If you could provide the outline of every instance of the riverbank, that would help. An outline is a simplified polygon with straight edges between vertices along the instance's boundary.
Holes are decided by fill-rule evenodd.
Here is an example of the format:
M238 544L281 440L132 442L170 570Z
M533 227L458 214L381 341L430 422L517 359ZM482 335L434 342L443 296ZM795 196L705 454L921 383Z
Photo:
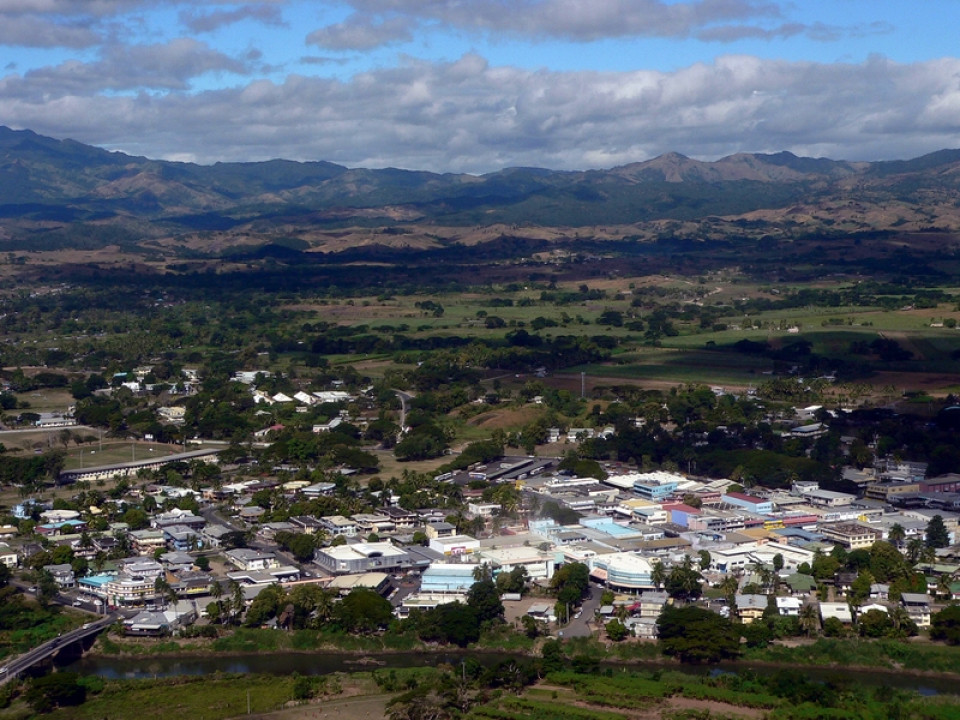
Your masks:
M460 655L466 653L503 654L519 657L538 657L545 638L533 640L514 633L492 633L468 649L423 643L412 634L369 636L324 633L310 630L282 633L272 630L239 628L228 635L214 639L205 638L148 640L102 636L86 658L108 660L122 658L190 659L282 654L369 657L422 653L429 654ZM738 662L768 666L857 668L903 672L960 675L960 652L957 648L929 641L871 640L856 638L821 638L807 643L773 644L765 648L746 649ZM673 664L673 660L662 655L657 645L651 642L604 643L592 638L577 638L561 642L570 655L599 662Z

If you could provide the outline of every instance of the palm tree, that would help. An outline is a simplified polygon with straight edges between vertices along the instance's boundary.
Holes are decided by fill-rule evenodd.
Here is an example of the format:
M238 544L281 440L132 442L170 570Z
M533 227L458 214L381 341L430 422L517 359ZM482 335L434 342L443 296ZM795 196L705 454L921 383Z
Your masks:
M895 604L889 610L889 616L895 630L899 634L910 620L909 614L903 606L899 604Z
M801 607L799 614L799 622L801 627L806 635L811 636L820 630L820 622L819 613L817 609L813 604L808 602Z
M739 589L739 579L734 575L727 575L720 583L719 588L727 600L729 605L733 605L735 596Z
M951 595L950 578L947 574L940 574L937 580L936 589L936 595L943 599L950 599Z
M237 621L242 614L245 607L245 598L242 585L235 580L230 580L230 587L232 595L231 610L232 620Z
M667 577L667 571L662 561L656 560L653 565L651 572L651 580L658 591L662 588Z
M890 529L888 533L888 540L899 549L902 548L902 545L906 537L905 530L899 523L895 523Z
M218 581L215 581L210 584L209 591L211 596L217 605L218 611L218 616L222 623L223 619L222 604L221 600L223 593L223 589L221 585Z

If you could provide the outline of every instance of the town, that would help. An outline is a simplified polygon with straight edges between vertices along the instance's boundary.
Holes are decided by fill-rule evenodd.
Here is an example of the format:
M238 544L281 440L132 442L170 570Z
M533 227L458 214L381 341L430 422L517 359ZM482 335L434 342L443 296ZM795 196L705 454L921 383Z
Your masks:
M115 618L124 635L133 637L214 636L237 625L285 630L333 624L350 631L382 632L397 620L414 621L445 605L469 606L479 584L488 583L498 597L495 613L532 637L599 637L613 642L656 640L663 609L692 602L737 622L750 643L761 644L788 637L834 636L905 637L921 633L947 637L956 623L951 610L935 621L960 595L960 550L955 543L960 504L960 474L931 474L928 462L904 459L860 438L897 419L895 412L828 410L821 406L781 407L773 417L754 394L730 395L719 388L688 386L646 416L629 416L611 402L590 428L544 428L542 447L562 450L556 455L514 453L499 439L473 443L443 473L406 471L387 480L345 464L365 452L355 449L326 473L290 458L308 439L353 445L388 417L377 406L375 388L333 383L337 390L269 392L270 371L235 372L226 385L252 399L251 407L287 406L290 417L307 417L296 437L279 421L252 433L248 444L188 442L183 450L159 457L150 446L145 458L118 462L59 470L52 488L17 502L5 527L2 561L38 600ZM830 440L842 465L826 487L798 471L765 485L741 465L728 477L706 477L666 462L656 471L618 460L594 460L598 444L631 434L691 438L691 446L703 449L719 443L763 444L758 425L804 460ZM704 408L756 411L756 423L686 427L672 415L697 397ZM175 424L184 422L183 398L203 391L199 371L186 369L173 404L158 406L157 416ZM35 418L36 426L52 433L69 433L77 424L77 406ZM139 384L154 369L144 367L90 398L150 391ZM463 644L479 638L480 622L467 635L423 632L422 637ZM336 608L366 601L361 618ZM954 407L948 405L937 420L952 429ZM324 407L325 422L309 420L316 407ZM395 419L400 436L412 432L405 420ZM539 394L521 402L543 404Z

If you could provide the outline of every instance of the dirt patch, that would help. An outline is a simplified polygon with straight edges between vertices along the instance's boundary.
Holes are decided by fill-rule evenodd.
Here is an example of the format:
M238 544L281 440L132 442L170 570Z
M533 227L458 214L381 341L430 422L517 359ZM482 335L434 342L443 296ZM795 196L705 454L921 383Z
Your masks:
M468 424L490 430L515 428L526 424L536 419L543 411L535 407L524 407L519 409L499 410L484 413L471 419Z
M723 717L756 718L766 717L769 711L764 709L749 708L718 702L677 697L669 699L666 703L666 707L650 717L662 717L671 712L690 710L709 711L709 717L719 716Z
M243 715L242 718L249 720L381 720L387 717L386 706L393 695L385 694L365 695L320 700L311 703L266 714L254 715Z

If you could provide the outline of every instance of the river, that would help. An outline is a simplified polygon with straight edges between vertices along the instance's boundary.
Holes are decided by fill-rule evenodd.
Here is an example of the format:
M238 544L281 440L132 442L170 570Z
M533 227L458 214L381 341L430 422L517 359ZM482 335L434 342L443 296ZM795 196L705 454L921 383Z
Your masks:
M192 656L126 657L86 656L64 667L71 671L113 679L127 679L230 673L323 675L332 673L420 666L457 665L470 657L487 666L508 659L522 659L525 657L502 653L440 652L423 653L392 653L364 656L340 653L289 653ZM850 684L872 686L885 685L926 695L958 694L959 685L956 676L912 674L908 672L828 667L791 666L789 671L801 673L814 682L836 682L840 680ZM630 664L613 661L601 664L617 671L644 671L667 670L700 675L722 672L749 672L763 676L779 672L782 667L744 663L729 663L713 666L685 666L669 663L649 662Z

